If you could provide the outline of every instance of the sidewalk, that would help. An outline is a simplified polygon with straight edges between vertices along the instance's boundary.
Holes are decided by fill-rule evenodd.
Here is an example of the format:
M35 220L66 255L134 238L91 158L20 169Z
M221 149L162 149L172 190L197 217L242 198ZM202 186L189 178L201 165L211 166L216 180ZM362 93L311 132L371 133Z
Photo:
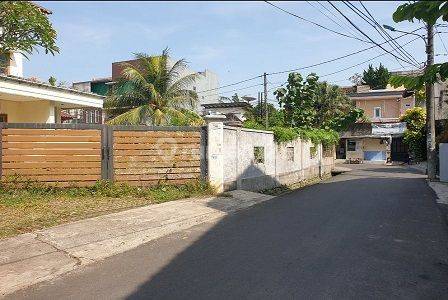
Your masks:
M39 282L51 279L84 265L99 261L110 256L127 251L140 245L172 233L187 229L201 223L220 220L229 214L273 198L273 196L238 190L230 192L231 197L220 197L179 200L156 205L152 205L66 224L47 229L21 235L11 238L0 240L0 289L0 295L5 295L17 290Z

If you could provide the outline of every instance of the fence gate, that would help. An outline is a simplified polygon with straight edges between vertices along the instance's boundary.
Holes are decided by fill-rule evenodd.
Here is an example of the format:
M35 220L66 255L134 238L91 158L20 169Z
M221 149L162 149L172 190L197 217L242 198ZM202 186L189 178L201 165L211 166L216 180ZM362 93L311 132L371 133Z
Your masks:
M172 184L182 184L206 176L206 127L109 126L105 125L81 124L38 124L0 123L1 144L0 148L1 162L0 173L2 181L36 181L63 187L70 186L87 186L92 185L100 179L126 183L141 186L163 183Z
M1 180L18 182L35 181L63 187L70 186L86 186L91 185L102 178L101 135L101 125L74 124L31 124L9 123L0 123L1 141Z

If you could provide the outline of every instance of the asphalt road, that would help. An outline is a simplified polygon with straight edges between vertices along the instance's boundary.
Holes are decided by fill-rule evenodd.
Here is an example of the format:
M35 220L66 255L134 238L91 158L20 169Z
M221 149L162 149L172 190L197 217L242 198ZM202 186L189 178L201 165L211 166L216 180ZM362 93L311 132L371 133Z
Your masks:
M292 192L233 215L215 224L202 224L182 233L169 236L77 271L53 282L40 284L11 295L14 299L262 299L363 299L367 298L448 299L448 238L447 227L435 202L435 197L422 176L400 167L364 165L355 167L355 171L335 177L323 183Z

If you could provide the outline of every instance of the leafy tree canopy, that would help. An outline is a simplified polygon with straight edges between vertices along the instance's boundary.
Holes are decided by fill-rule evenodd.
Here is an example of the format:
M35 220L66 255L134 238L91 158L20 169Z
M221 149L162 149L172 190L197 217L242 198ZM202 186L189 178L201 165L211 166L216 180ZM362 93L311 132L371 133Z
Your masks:
M418 1L411 3L406 3L399 6L393 15L393 20L396 22L408 21L412 22L416 21L422 21L430 25L435 25L440 18L447 23L448 19L448 1ZM404 85L406 88L411 89L418 90L427 83L434 83L439 80L444 81L448 78L448 63L443 63L441 64L435 64L425 70L424 74L416 76L401 76L397 75L391 77L390 82L392 85L396 87Z
M401 122L406 122L406 130L404 134L404 141L409 147L410 152L413 156L414 160L419 161L425 160L426 156L426 134L425 130L426 120L426 112L424 108L419 107L415 107L411 109L408 109L405 113L400 119Z
M269 126L284 126L285 122L284 121L284 113L283 109L276 109L273 104L268 103L267 107L268 109L268 120ZM245 116L248 121L252 121L259 124L263 126L264 122L264 108L265 110L264 104L257 104L256 106L249 109L245 114Z
M354 104L342 91L338 86L332 85L325 82L318 82L318 76L312 73L304 80L302 76L298 73L290 73L288 79L288 83L286 88L280 88L274 93L279 103L284 109L284 120L286 126L308 129L313 128L332 129L338 131L343 131L351 124L363 116L363 111L356 108Z
M60 51L56 44L56 40L57 34L49 20L46 14L41 11L37 6L28 1L0 1L0 54L4 54L13 51L18 51L24 54L31 54L39 48L43 48L45 52L53 55Z
M385 89L388 83L390 76L390 72L380 63L379 67L375 68L371 65L369 65L368 69L363 71L363 75L362 79L363 83L369 85L371 89Z
M187 108L193 108L197 101L197 93L190 88L195 81L197 74L190 74L185 76L181 76L182 72L187 66L185 60L179 60L171 64L169 61L169 52L166 48L161 55L155 56L140 53L135 55L138 64L123 63L125 67L117 84L113 87L112 92L106 100L105 107L114 118L107 123L112 124L123 124L136 125L140 124L153 125L200 125L204 121L195 113L189 112Z

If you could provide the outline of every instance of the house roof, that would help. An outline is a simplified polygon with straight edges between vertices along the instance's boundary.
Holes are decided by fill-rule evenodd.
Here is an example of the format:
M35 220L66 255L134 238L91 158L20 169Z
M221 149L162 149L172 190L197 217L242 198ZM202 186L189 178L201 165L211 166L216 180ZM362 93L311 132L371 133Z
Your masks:
M32 4L44 13L47 14L52 14L52 11L49 10L41 6L34 2L31 2L30 0L31 5Z
M203 107L207 109L210 108L235 108L239 107L246 108L252 107L252 105L250 103L246 102L230 102L228 103L216 103L202 104Z
M341 138L356 137L356 136L360 137L364 136L368 136L372 135L372 127L371 123L354 123L349 126L346 131L341 134Z
M99 99L104 99L105 97L106 96L101 96L97 94L86 92L80 91L75 89L64 87L55 86L51 85L48 83L41 82L37 82L32 80L14 76L8 75L0 74L0 81L8 82L12 82L16 83L29 85L32 86L45 88L47 89L61 91L74 94L93 97Z
M351 93L347 95L351 98L361 98L380 97L391 97L395 96L398 97L402 97L405 90L374 90L372 91L356 93Z

